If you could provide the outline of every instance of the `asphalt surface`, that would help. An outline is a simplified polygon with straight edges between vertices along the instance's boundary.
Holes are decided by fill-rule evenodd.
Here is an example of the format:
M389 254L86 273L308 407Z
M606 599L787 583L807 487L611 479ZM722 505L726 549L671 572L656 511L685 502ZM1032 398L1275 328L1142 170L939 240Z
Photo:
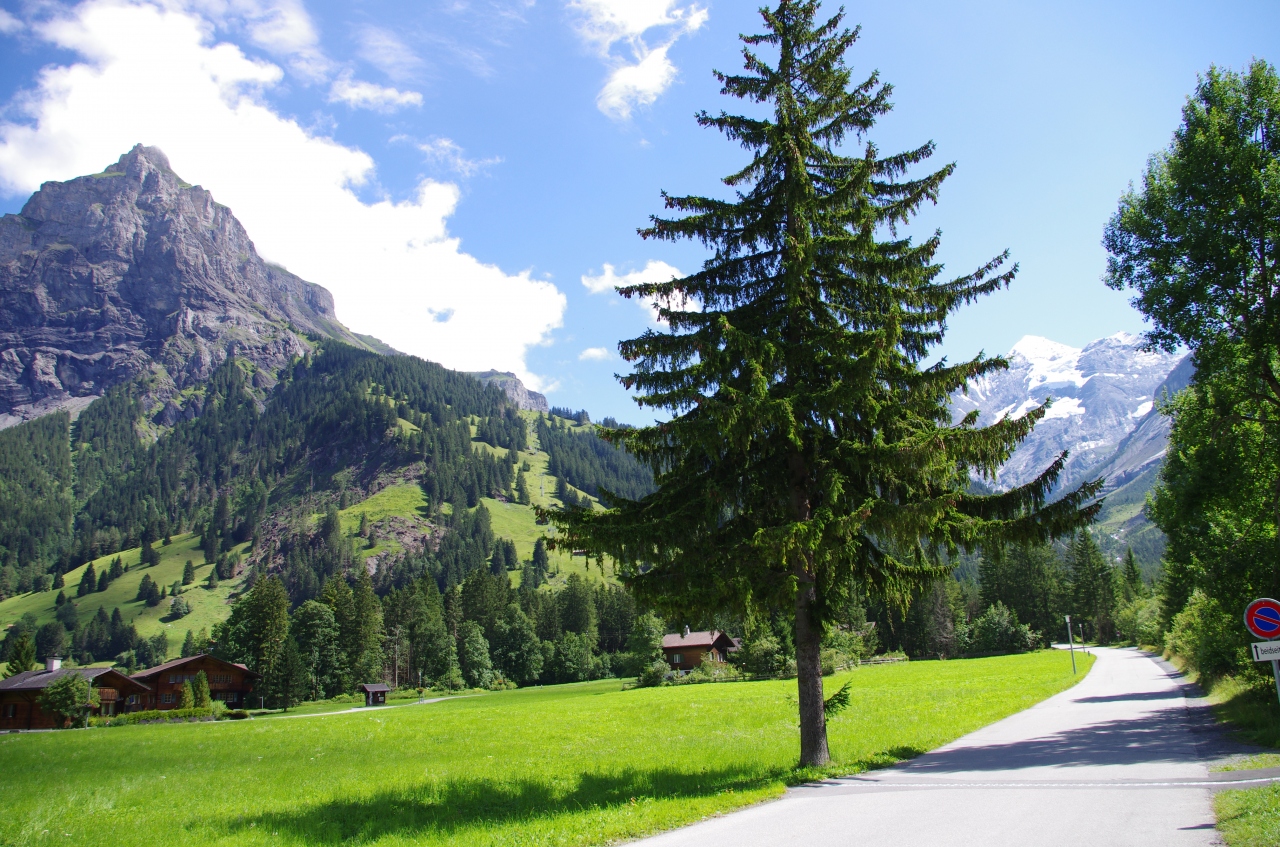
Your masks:
M897 767L795 788L784 798L638 842L648 847L743 847L786 845L833 847L946 845L950 847L1082 847L1199 847L1217 844L1211 801L1213 789L1252 786L1278 777L1277 773L1250 771L1209 774L1210 763L1237 751L1216 726L1205 702L1170 666L1134 649L1091 649L1098 659L1089 675L1072 689Z

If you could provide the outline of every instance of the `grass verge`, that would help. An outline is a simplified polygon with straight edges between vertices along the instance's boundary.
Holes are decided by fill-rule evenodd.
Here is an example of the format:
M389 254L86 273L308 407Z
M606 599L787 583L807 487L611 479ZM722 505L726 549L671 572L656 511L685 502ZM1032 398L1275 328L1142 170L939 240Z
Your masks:
M781 794L786 785L821 774L796 771L797 735L794 681L777 681L627 690L614 680L495 693L437 703L306 720L260 720L0 736L0 772L23 775L7 783L0 844L113 843L121 832L163 832L166 844L245 845L269 844L566 845L601 844L665 830ZM827 773L849 773L879 767L919 754L1066 689L1076 680L1063 653L1047 651L1017 656L867 667L827 679L828 693L852 678L851 707L829 727L835 762Z

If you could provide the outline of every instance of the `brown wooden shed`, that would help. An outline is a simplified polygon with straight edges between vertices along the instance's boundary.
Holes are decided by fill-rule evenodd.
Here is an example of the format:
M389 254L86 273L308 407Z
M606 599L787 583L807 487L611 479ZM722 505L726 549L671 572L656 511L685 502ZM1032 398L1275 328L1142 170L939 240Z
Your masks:
M389 686L383 683L375 684L361 684L357 687L364 692L366 706L382 705L385 704L387 693L391 690Z

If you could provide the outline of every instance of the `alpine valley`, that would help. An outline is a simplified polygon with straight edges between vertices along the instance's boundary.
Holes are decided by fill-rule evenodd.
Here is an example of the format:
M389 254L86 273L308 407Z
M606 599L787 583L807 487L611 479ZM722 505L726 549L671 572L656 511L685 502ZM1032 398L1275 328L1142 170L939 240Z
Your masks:
M652 489L652 476L637 460L600 439L587 413L553 408L508 372L461 373L397 352L339 322L329 292L261 259L243 226L206 189L182 181L159 150L138 146L100 173L42 186L18 214L0 218L0 626L32 632L56 621L75 636L68 648L80 662L130 656L128 663L147 664L146 638L211 629L229 617L232 601L266 574L279 576L292 606L318 598L332 576L353 574L378 597L431 580L445 595L477 572L526 589L590 584L607 595L612 579L580 558L544 550L535 507L597 506L608 492L635 498ZM1098 538L1115 555L1128 545L1153 566L1163 541L1140 511L1158 471L1169 428L1157 401L1187 383L1190 366L1176 356L1145 352L1133 336L1116 335L1077 349L1029 336L1009 352L1009 369L984 379L953 399L957 415L977 409L983 422L1024 413L1050 397L1052 409L995 480L1000 488L1025 482L1065 449L1071 453L1063 486L1105 475L1109 491ZM599 595L599 634L606 639L605 609L617 599Z
M517 584L563 586L577 575L605 591L609 581L582 559L543 549L535 506L596 505L605 490L638 497L652 486L651 475L634 458L599 439L585 412L555 410L508 372L464 374L395 351L340 324L329 292L261 259L240 222L205 189L182 181L159 150L137 146L99 174L43 185L18 214L0 218L0 626L35 631L56 619L73 635L66 648L78 661L113 659L159 633L210 630L229 615L231 601L266 573L280 576L293 606L315 598L334 574L364 574L378 595L431 578L444 593L478 571Z

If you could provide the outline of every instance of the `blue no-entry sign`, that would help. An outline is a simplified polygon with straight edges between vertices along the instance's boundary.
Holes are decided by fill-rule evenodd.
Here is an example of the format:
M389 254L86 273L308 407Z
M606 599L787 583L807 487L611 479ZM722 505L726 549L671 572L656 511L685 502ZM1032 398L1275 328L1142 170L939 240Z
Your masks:
M1248 605L1245 611L1244 620L1246 627L1258 638L1272 639L1280 637L1280 603L1273 599L1267 598L1262 598L1254 601Z

